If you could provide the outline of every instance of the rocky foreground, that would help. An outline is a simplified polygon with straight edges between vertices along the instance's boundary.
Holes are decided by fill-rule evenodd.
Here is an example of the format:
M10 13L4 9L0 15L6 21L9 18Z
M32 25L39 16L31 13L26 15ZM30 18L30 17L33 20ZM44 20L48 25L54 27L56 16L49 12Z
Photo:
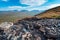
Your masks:
M25 19L17 21L19 22L13 23L9 22L5 22L1 24L0 25L0 40L60 40L60 19L41 19L35 18L31 18L29 19ZM2 26L3 25L5 26ZM8 25L9 25L9 26L8 27Z

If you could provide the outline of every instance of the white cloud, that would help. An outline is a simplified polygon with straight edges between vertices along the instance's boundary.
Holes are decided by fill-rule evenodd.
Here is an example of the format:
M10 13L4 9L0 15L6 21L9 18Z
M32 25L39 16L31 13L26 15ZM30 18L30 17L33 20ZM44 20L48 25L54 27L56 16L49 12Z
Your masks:
M44 6L34 7L30 7L24 9L31 11L32 10L47 10L55 7L60 6L60 4L50 4L52 5Z
M2 11L4 11L15 10L19 11L23 9L21 6L7 6L9 7L1 8L0 9Z
M9 6L8 8L12 10L18 10L23 8L20 6Z
M10 6L7 8L11 10L15 10L19 11L24 10L25 7L17 6Z
M53 8L59 6L60 6L60 4L52 4L49 6L46 7Z
M42 10L45 10L52 9L52 8L60 6L60 4L50 4L52 5L44 6L43 5Z
M39 6L45 3L46 2L48 1L46 0L20 0L20 3L23 4L29 5L32 6Z
M1 1L7 2L9 0L3 0Z
M7 11L12 10L10 11L14 10L21 11L22 10L26 10L30 11L35 10L47 10L55 7L60 6L60 4L50 4L52 5L45 6L33 7L27 7L15 6L9 6L4 8L0 8L0 11Z

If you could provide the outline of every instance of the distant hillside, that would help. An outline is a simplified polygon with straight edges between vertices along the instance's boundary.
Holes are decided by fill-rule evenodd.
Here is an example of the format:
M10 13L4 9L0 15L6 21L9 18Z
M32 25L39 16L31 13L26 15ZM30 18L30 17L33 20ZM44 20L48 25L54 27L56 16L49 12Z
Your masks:
M37 15L35 15L36 17L41 18L60 18L60 6L53 8L46 11Z
M24 10L19 11L13 10L15 11L0 11L0 23L3 22L7 22L5 21L12 22L16 22L16 21L24 18L31 17L41 12L37 10L30 11Z
M7 22L5 21L12 22L16 22L16 21L26 17L30 17L31 15L19 12L11 11L0 11L0 23L3 22Z

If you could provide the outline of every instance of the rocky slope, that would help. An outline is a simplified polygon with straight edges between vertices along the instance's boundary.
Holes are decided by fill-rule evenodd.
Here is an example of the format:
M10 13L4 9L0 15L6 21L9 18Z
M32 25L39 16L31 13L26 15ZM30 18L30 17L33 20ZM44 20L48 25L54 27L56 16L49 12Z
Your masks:
M6 29L8 28L3 29L5 28L3 27L4 28L0 27L0 40L60 40L60 19L40 19L34 18L30 18L28 19L20 20L12 25L12 27L11 25L7 31ZM3 24L4 26L4 23ZM8 24L7 23L7 25L8 25Z

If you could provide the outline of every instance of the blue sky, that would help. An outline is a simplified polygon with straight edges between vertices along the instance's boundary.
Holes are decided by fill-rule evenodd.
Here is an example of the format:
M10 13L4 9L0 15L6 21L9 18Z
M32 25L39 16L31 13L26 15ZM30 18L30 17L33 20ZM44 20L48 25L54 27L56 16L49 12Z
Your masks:
M4 11L15 10L19 11L24 10L32 11L33 10L45 10L58 6L60 6L60 0L0 0L0 11Z

